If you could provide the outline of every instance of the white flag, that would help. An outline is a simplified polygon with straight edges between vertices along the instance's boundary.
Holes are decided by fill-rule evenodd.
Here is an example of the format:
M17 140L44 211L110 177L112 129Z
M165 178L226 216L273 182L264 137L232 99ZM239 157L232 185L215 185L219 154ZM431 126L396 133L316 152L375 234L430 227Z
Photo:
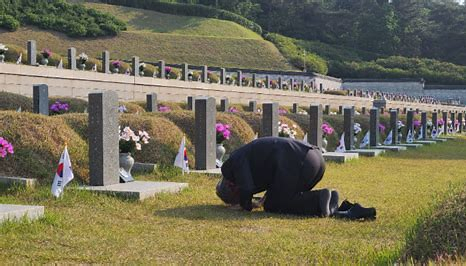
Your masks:
M305 143L308 143L308 135L306 132L303 138L303 142Z
M423 138L423 126L421 126L419 131L418 140L422 140Z
M439 126L439 130L437 132L437 137L443 134L444 132L444 126L443 124L440 128Z
M63 61L64 60L60 59L59 64L57 66L58 69L63 69Z
M22 111L21 105L17 110L16 112L21 113Z
M253 140L259 139L258 138L258 133L255 133L254 139Z
M95 63L94 66L93 66L91 71L96 72L97 72L97 66Z
M436 127L432 127L431 136L431 138L435 140L436 139L438 135L438 131L437 131Z
M126 68L125 75L131 75L131 71L129 68L127 70Z
M21 64L22 60L22 54L21 52L16 62L16 64Z
M335 152L339 153L343 153L346 152L345 142L344 137L344 132L341 136L339 145L336 149Z
M391 129L390 132L386 139L385 138L384 145L391 145L393 141L393 132Z
M406 142L409 143L413 143L414 141L413 135L411 131L412 130L409 130L406 138Z
M370 142L370 131L368 131L364 137L360 144L360 148L362 149L368 147L368 146Z
M65 148L61 156L58 167L56 172L51 191L54 196L58 198L63 192L65 187L74 177L73 170L72 172L72 167L69 154L68 153L67 147L65 145Z
M174 163L174 166L178 167L182 169L182 173L189 173L189 169L187 153L186 147L185 142L186 144L185 136L183 136L179 149L179 150Z

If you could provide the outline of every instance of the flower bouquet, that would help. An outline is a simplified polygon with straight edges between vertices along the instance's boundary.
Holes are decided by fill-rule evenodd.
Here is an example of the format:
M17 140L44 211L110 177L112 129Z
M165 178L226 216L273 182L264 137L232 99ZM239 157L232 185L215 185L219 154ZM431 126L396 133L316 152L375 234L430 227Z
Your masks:
M145 131L138 131L138 135L129 127L125 127L123 130L119 129L119 149L120 153L134 153L136 149L137 150L141 150L142 148L142 144L148 144L150 138L149 134Z
M160 113L161 112L170 112L171 110L172 109L168 106L166 106L160 105L158 109Z
M78 60L81 70L85 70L86 65L86 61L87 62L89 58L88 58L87 54L83 53L82 53L78 56Z
M279 122L278 131L279 137L283 137L295 139L296 137L297 132L296 131L297 127L298 126L294 125L291 127L287 126L289 125L284 123Z
M231 134L230 127L228 124L217 123L216 126L216 141L217 145L216 152L216 163L217 167L221 167L223 163L223 158L226 152L226 150L223 144L224 141L230 139Z
M52 55L52 53L50 49L46 48L44 49L43 49L41 53L42 57L43 57L41 62L43 66L44 65L48 65L48 60Z
M9 50L8 49L4 44L0 43L0 63L4 63L5 56L5 52Z
M62 102L58 100L56 102L51 105L49 109L50 109L51 115L57 115L62 114L68 111L69 111L69 104L67 103Z
M12 144L7 141L7 140L2 137L0 137L0 156L1 158L5 158L8 154L14 154L14 149Z
M113 61L111 64L113 68L113 73L119 73L120 69L122 66L122 62L117 60L118 61Z
M324 122L321 127L322 131L322 152L325 153L327 148L328 143L327 136L333 135L334 131L334 130L329 124Z

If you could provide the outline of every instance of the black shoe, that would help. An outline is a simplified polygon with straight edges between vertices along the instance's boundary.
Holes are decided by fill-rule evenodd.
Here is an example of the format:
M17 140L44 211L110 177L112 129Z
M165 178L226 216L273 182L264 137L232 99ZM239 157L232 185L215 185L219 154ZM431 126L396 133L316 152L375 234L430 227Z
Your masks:
M338 211L347 211L352 208L355 204L352 203L347 200L344 200L338 209Z
M361 204L355 203L353 207L348 210L347 214L347 218L352 219L350 220L369 219L375 219L376 217L376 209L374 208L365 208L360 205Z

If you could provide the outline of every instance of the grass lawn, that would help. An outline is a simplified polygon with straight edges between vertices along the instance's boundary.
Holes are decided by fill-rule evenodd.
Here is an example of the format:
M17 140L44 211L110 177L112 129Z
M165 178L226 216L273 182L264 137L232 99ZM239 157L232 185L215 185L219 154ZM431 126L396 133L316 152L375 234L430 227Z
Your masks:
M49 48L53 51L66 57L68 47L76 47L79 55L82 51L92 57L100 57L103 50L109 50L113 59L129 60L136 55L146 62L157 62L164 59L167 63L181 63L185 62L189 64L273 70L292 70L292 67L273 44L262 39L260 35L233 22L206 18L170 15L146 10L92 3L87 3L88 6L113 14L128 24L128 30L114 37L88 38L71 38L61 33L43 30L33 27L22 27L13 33L0 28L0 37L1 43L18 45L26 48L26 42L32 39L37 41L37 49Z
M413 227L418 217L449 190L464 186L466 173L466 137L422 149L390 154L377 158L363 158L345 165L329 164L320 187L331 187L340 191L342 197L370 206L377 206L378 220L371 222L354 222L331 219L307 218L269 214L259 211L250 213L228 209L215 197L214 189L217 179L201 175L180 176L171 169L167 169L156 175L138 177L147 180L165 180L189 182L190 188L178 195L163 195L140 203L68 189L62 200L55 200L51 197L48 185L29 191L3 189L0 193L0 203L33 204L46 205L46 218L30 223L6 223L0 226L0 260L4 263L141 263L250 264L267 264L275 262L287 264L308 263L386 263L390 260L396 260L404 245L407 232Z
M187 16L180 16L156 12L149 10L139 9L121 6L110 5L98 3L85 3L86 7L93 8L106 13L110 13L128 24L128 31L139 31L161 33L169 33L173 34L218 37L239 39L240 38L263 40L260 35L233 22L229 21L207 18Z

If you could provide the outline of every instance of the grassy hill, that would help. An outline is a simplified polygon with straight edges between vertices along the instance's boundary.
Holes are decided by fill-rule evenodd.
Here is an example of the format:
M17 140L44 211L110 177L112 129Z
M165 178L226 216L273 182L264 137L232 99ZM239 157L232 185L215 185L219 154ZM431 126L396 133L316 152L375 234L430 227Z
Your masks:
M143 61L156 61L162 59L170 63L180 63L185 62L196 65L207 65L231 67L284 70L292 68L272 43L264 40L257 34L232 22L213 19L170 15L146 10L92 3L88 3L86 6L113 14L120 19L128 23L128 30L115 37L89 38L71 38L61 33L43 30L33 27L24 27L15 32L0 30L0 39L2 43L25 46L27 40L34 39L38 41L38 49L48 48L65 56L67 47L72 46L77 48L79 52L85 51L89 56L96 57L100 55L102 50L110 50L113 59L128 59L137 54Z

